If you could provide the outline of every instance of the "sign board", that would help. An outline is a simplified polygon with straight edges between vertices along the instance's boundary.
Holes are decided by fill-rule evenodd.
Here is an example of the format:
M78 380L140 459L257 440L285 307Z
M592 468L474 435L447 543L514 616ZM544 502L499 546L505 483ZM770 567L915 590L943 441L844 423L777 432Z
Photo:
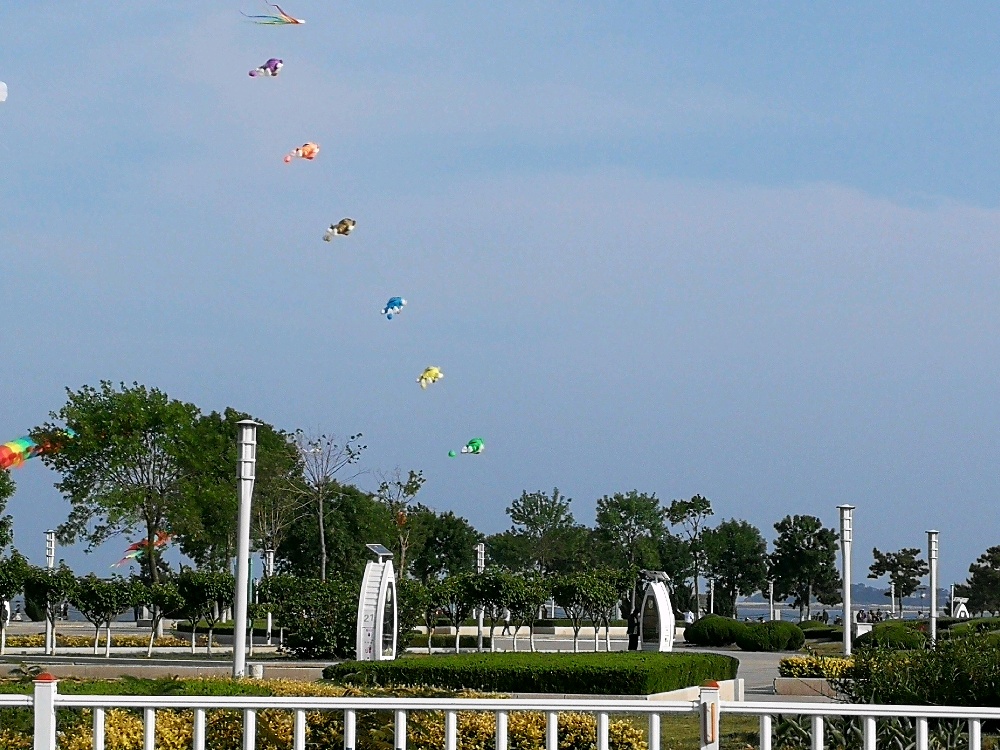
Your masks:
M395 576L392 561L380 554L380 562L367 562L364 574L359 599L356 638L356 660L392 660L396 657L397 635L397 610Z
M639 649L664 652L672 651L675 634L675 617L666 586L662 581L652 581L647 584L644 592L639 624L640 630Z

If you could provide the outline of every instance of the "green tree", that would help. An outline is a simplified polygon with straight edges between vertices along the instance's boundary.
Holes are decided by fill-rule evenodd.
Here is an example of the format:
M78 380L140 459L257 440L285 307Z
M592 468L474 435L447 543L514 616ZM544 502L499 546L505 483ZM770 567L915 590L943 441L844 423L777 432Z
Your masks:
M177 579L178 590L184 601L183 615L192 625L192 653L194 652L195 632L200 621L205 620L208 630L208 655L212 654L214 628L221 620L226 609L233 602L235 594L235 577L227 572L197 571L183 570Z
M300 430L295 433L295 443L302 457L303 474L296 488L301 499L310 510L316 523L320 580L326 581L329 556L327 541L327 507L338 496L344 485L337 481L337 476L347 467L357 463L367 446L360 443L361 433L350 436L342 442L334 436L320 435L316 437L308 437Z
M539 610L551 594L551 583L549 578L537 572L528 572L520 574L513 579L510 594L510 605L512 620L515 626L512 642L512 651L517 652L517 635L522 627L527 626L529 633L529 646L531 653L536 651L534 628L539 616Z
M13 496L16 488L13 480L10 474L9 470L4 469L0 471L0 514L5 510L8 499ZM9 515L0 515L0 553L13 543L13 518Z
M293 654L302 658L352 658L355 654L355 638L357 622L357 587L342 581L283 575L270 577L263 583L261 592L265 600L271 604L277 615L279 625L288 630L286 645Z
M353 485L343 485L335 481L325 487L323 540L326 546L326 566L327 578L337 578L355 585L361 580L365 566L371 555L365 545L369 543L390 543L395 534L395 525L388 509L368 494ZM324 579L322 558L317 549L317 517L312 511L299 517L289 529L276 554L280 569L284 572L307 578Z
M594 628L594 644L595 652L599 651L599 629L602 624L605 629L605 645L606 651L610 651L610 621L619 602L620 569L610 568L590 570L583 574L586 580L586 585L583 592L584 598L584 612L586 617L591 620Z
M759 530L746 521L732 519L724 521L714 528L704 530L702 540L706 558L706 573L715 579L715 613L728 617L736 617L736 603L738 595L749 595L761 590L766 586L768 569L767 545Z
M574 653L579 652L579 633L588 611L587 589L591 582L589 576L585 573L559 574L553 577L551 585L552 595L557 605L562 607L571 622L574 633L573 638L573 647Z
M64 561L60 561L59 566L53 569L35 567L31 567L25 579L23 588L26 602L25 607L27 611L29 601L36 603L42 610L52 629L54 654L56 618L60 606L70 598L76 583L76 578Z
M137 582L134 588L134 597L137 604L143 604L150 608L152 615L151 631L147 649L147 657L151 657L155 640L160 624L165 617L176 617L183 613L185 602L175 581L166 580L148 585Z
M884 553L873 547L873 556L874 562L870 565L868 578L877 579L887 574L898 598L901 610L903 598L910 596L915 592L920 584L920 579L929 572L928 564L919 557L920 552L919 548L904 548L896 552Z
M617 493L611 496L604 496L597 501L595 530L606 554L602 555L606 563L656 569L659 564L657 542L665 530L665 511L655 496L633 490L627 493Z
M793 597L793 605L799 608L801 618L809 619L813 595L820 594L820 601L832 599L840 582L840 575L836 567L836 555L838 548L838 534L832 529L824 528L819 518L806 515L787 516L773 525L778 534L774 542L774 550L770 558L769 574L775 585L775 596L779 599Z
M245 413L228 407L224 412L214 412L196 417L189 448L185 455L180 497L168 516L171 529L182 551L202 569L220 572L231 569L236 547L236 527L238 515L238 496L235 470L238 460L238 422L252 417ZM262 549L281 540L301 507L300 496L291 490L301 471L299 452L288 436L257 417L258 421L254 493L252 509L252 538L257 548Z
M158 531L168 531L168 520L180 498L186 460L191 455L193 428L199 412L194 405L169 398L164 392L137 384L116 388L108 381L102 381L99 388L85 386L78 391L67 390L67 403L49 416L76 432L72 440L64 440L60 450L43 454L40 460L63 476L56 486L71 504L69 518L57 528L59 541L67 545L84 538L91 549L115 535L141 529L151 550ZM32 437L40 441L51 440L64 429L54 423L47 423L32 431ZM144 560L149 578L154 582L160 578L155 554L149 554Z
M106 629L105 657L110 657L111 637L111 623L123 612L133 605L134 599L134 591L129 581L122 578L101 579L92 573L87 576L77 578L74 586L68 597L68 601L95 627L94 654L98 653L100 629L103 625Z
M414 537L419 541L413 544L410 570L415 577L426 584L434 580L475 570L475 556L473 548L482 538L478 531L464 518L450 511L438 513L419 504L410 517Z
M29 563L18 551L13 550L10 555L0 560L0 606L5 604L8 608L12 599L23 591L25 582L31 570ZM5 655L7 618L0 616L0 655Z
M578 568L578 560L585 547L588 536L586 529L576 523L570 510L571 498L563 497L556 487L550 495L540 491L532 493L525 492L506 509L512 523L512 532L524 539L527 556L522 565L522 569L536 570L543 573L565 572Z
M382 478L374 497L384 505L390 513L396 527L394 550L397 560L399 571L405 572L408 561L407 557L410 546L412 525L408 521L408 513L410 505L426 481L421 471L410 470L404 480L398 468L392 476Z
M513 601L513 590L517 586L516 575L499 567L491 566L486 569L476 577L477 605L482 607L484 615L489 622L490 652L495 651L494 633L497 623L503 619L505 611L509 610Z
M682 526L687 539L687 543L693 566L694 595L697 615L701 615L699 579L705 564L705 554L702 541L703 526L708 518L714 514L710 501L698 493L689 500L673 500L667 510L667 518L672 526Z
M438 590L438 600L443 606L448 618L455 629L455 654L460 652L460 629L464 621L472 612L476 604L478 593L476 589L477 577L476 573L462 573L450 576L442 581Z
M1000 611L1000 546L994 546L989 548L970 565L968 578L959 595L968 597L968 609L972 612L980 613L985 611L994 612Z
M669 532L665 532L658 541L658 550L660 563L659 570L663 571L668 577L667 587L670 595L673 608L679 612L694 609L696 605L693 588L694 562L688 543L678 535Z

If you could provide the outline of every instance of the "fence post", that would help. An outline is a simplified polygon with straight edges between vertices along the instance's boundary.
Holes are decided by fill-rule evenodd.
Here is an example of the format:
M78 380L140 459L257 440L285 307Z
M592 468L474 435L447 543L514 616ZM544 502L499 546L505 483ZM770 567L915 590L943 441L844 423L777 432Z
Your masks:
M55 701L58 679L46 671L37 675L34 679L33 709L34 713L34 739L33 750L56 750L56 718Z
M718 682L711 680L704 683L700 688L699 702L701 713L701 750L719 750L720 704L720 690Z

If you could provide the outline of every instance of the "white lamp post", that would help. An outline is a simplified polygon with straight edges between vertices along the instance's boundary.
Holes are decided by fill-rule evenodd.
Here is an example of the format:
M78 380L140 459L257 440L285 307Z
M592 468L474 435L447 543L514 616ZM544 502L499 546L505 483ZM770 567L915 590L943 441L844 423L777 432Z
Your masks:
M479 575L483 574L485 567L485 544L481 542L473 546L477 556L476 568ZM480 605L477 609L477 650L482 652L483 642L483 607Z
M775 620L774 595L774 581L772 580L768 582L769 586L769 620Z
M842 592L843 610L843 647L845 656L850 656L852 652L852 627L853 623L851 593L851 552L853 537L853 512L855 506L846 504L838 506L840 513L842 563L842 580L843 588Z
M51 605L46 605L45 655L52 655L54 652L54 632L52 619L55 615L51 611ZM46 567L49 571L54 569L54 564L56 544L56 533L53 529L45 531L46 553Z
M238 445L239 450L238 469L239 507L237 537L237 555L234 614L233 645L233 678L245 677L246 643L246 629L248 613L248 592L249 574L251 505L255 474L256 450L256 429L260 425L252 420L243 420L238 423L239 432Z
M274 573L274 558L275 550L269 547L265 552L265 575L270 579ZM272 612L269 604L266 619L266 646L272 646Z
M939 532L936 530L927 530L928 544L929 577L930 599L930 625L929 632L931 644L936 643L937 617L938 559L939 548L938 541L938 536Z
M709 579L709 613L714 615L714 599L715 577Z

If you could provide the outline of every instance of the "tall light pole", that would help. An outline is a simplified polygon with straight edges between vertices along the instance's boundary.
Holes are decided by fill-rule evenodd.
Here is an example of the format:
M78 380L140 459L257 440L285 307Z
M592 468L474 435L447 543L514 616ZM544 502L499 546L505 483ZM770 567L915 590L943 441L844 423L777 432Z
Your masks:
M845 656L850 656L852 652L852 628L853 622L851 596L851 552L853 537L853 512L855 506L845 504L838 506L840 513L842 564L842 580L843 588L842 592L843 612L843 647Z
M255 474L256 450L256 430L259 424L252 420L243 420L238 423L239 432L238 443L239 456L238 461L238 480L239 504L237 538L237 559L235 589L233 644L233 678L245 677L246 643L246 631L248 612L248 589L250 566L250 541L251 505Z
M477 574L481 575L485 569L485 544L482 542L475 544L474 549L476 553L476 564ZM477 609L477 650L482 651L483 643L483 607L480 605Z
M927 530L928 544L929 577L930 597L930 625L929 632L931 645L936 644L937 615L938 558L939 549L938 542L938 536L939 532L936 530Z
M768 582L769 586L769 620L775 620L774 597L774 581L772 580Z
M274 573L274 558L275 550L269 546L265 551L265 559L264 561L266 577L271 578ZM272 646L272 614L270 604L268 606L266 624L266 646Z
M46 605L45 655L52 655L54 652L54 632L52 619L55 615L51 611L51 605ZM48 529L45 533L46 553L46 568L50 571L54 569L54 565L56 544L56 532Z
M709 579L709 613L714 615L714 599L715 577Z
M895 587L894 582L890 580L890 608L892 617L895 618L896 614L895 599ZM902 617L900 614L900 620Z

